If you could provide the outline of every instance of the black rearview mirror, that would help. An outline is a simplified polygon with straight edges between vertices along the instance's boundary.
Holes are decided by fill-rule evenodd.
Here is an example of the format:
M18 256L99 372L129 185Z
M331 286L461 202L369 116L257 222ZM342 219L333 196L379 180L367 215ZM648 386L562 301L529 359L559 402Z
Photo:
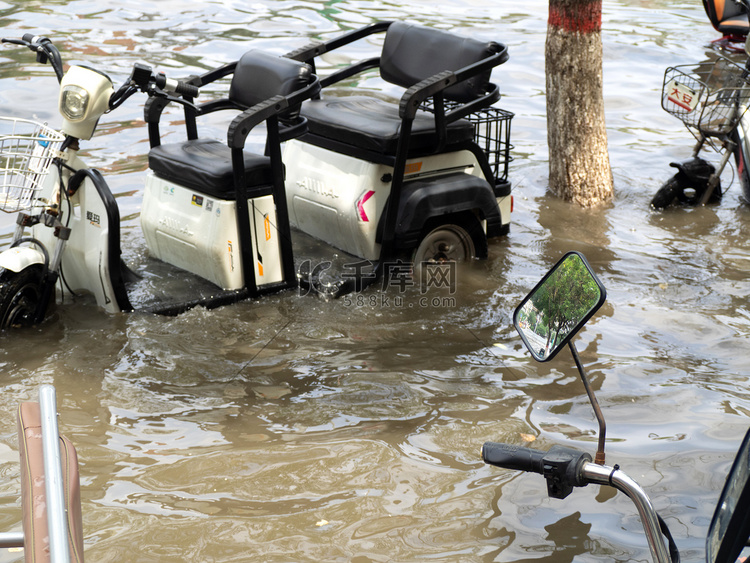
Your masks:
M513 318L514 325L532 356L538 361L547 361L553 358L559 351L599 308L606 300L606 290L582 255L577 252L569 252L554 266L526 297L515 310Z
M706 563L734 563L746 545L750 536L750 431L748 431L741 445L728 475L709 528L706 544Z

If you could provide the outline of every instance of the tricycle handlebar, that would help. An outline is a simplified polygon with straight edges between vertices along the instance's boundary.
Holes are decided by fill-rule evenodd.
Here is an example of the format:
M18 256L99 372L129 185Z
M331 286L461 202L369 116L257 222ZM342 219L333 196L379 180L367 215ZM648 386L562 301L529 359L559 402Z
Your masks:
M196 86L187 82L166 77L163 73L157 73L155 82L156 86L167 92L174 93L193 98L199 96L199 88Z
M190 82L169 78L162 72L156 73L148 66L136 63L134 67L129 81L140 90L151 95L157 95L158 91L168 94L176 94L193 98L198 97L199 93L199 88Z

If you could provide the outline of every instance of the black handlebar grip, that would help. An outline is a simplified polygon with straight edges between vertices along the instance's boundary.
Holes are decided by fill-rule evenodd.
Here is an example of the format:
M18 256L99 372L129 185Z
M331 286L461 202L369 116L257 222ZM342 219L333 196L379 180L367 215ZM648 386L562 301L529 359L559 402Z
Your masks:
M28 43L32 43L33 39L37 36L31 33L27 33L22 36L22 40Z
M199 88L187 82L174 79L170 79L163 73L155 73L152 78L156 87L164 90L169 93L174 93L188 97L196 98L199 94Z
M194 98L199 96L199 88L193 85L182 81L178 81L175 92L184 96L190 97Z
M508 444L492 442L485 442L482 448L482 457L485 463L496 466L510 469L543 474L543 460L547 452L532 449Z

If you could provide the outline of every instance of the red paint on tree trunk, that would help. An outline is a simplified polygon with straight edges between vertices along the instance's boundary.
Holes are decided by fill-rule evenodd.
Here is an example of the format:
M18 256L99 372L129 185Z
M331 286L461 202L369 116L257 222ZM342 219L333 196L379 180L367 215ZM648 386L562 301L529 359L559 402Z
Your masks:
M579 2L572 5L568 2L562 4L553 2L550 3L549 12L549 25L555 28L570 32L589 33L601 31L602 11L602 2L600 0L591 2Z

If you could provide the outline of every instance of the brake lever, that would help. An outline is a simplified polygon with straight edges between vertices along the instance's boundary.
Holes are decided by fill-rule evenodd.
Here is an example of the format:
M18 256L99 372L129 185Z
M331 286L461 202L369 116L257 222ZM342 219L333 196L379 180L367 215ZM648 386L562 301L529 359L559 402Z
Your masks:
M27 46L28 48L29 44L28 43L22 40L18 39L2 38L0 42L5 43L22 46Z

